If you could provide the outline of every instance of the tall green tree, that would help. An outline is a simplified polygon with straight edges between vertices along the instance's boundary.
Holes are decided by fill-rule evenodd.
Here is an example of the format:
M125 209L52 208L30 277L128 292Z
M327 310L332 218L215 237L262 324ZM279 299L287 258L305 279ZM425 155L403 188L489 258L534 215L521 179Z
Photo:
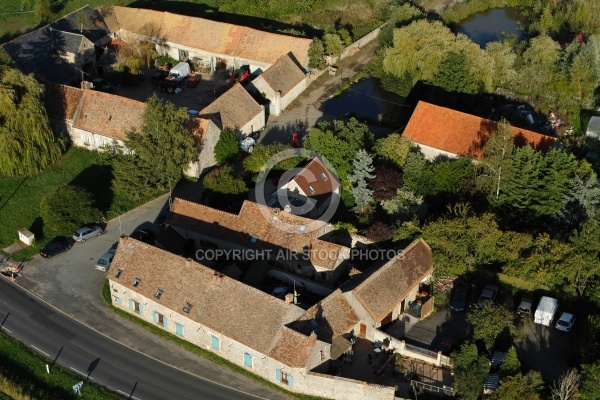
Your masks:
M173 103L159 99L155 94L147 100L143 115L143 122L141 128L137 128L127 133L126 148L119 150L114 163L114 175L113 186L116 193L125 193L133 200L148 199L172 189L182 176L184 171L197 156L198 152L190 133L184 125L189 117L185 108L176 108Z
M600 276L600 239L600 224L593 220L589 220L581 226L581 228L573 233L570 238L570 242L569 253L564 257L564 261L561 268L557 268L557 273L564 278L566 285L563 286L567 291L580 296L583 296L587 289L593 286Z
M390 163L399 168L403 168L405 164L410 151L413 146L410 141L403 139L400 134L395 133L383 138L377 140L373 149L377 158L385 162Z
M480 186L495 200L499 197L500 189L503 184L506 177L510 175L512 158L514 153L514 141L511 128L507 121L503 119L498 125L496 130L491 132L483 147L484 157L478 165L480 171L477 178Z
M355 212L360 215L370 214L371 209L371 204L373 201L373 191L367 187L367 180L375 177L372 173L374 169L371 156L364 150L360 149L357 153L356 157L353 162L353 172L348 177L348 181L354 185L351 191L355 201Z
M330 56L337 57L341 54L344 49L344 44L340 36L336 33L326 33L323 38L325 53Z
M596 400L600 398L600 361L597 361L591 364L584 364L581 369L582 371L581 381L580 398L582 400Z
M531 371L525 376L518 374L513 376L509 376L500 380L500 384L497 390L493 393L492 398L494 400L513 400L517 399L522 400L542 400L541 394L544 388L544 382L541 375L538 371Z
M290 145L277 142L265 145L263 144L257 144L254 149L253 152L246 157L243 162L244 168L247 171L256 173L262 171L266 168L267 164L272 157L281 152L293 149ZM288 170L296 166L300 162L301 158L287 158L280 163L276 164L276 168L280 170Z
M483 382L489 370L489 362L487 358L478 354L477 346L473 343L466 343L461 346L460 350L452 355L454 378L454 389L461 399L470 400L478 400L482 394L483 390Z
M97 221L102 218L102 214L94 205L94 200L91 194L81 187L70 185L65 185L54 189L47 194L41 202L40 209L45 231L44 236L60 235L69 236L83 225Z
M18 70L10 67L10 57L1 49L0 54L0 175L12 177L21 176L29 176L37 174L58 160L64 147L62 142L52 132L46 110L42 100L44 88L32 75L25 75Z
M314 38L309 47L308 54L309 58L309 62L308 66L315 69L320 70L324 69L327 65L325 58L325 48L323 42L318 38Z
M514 314L503 306L488 302L482 309L476 308L471 310L466 318L473 327L473 340L480 340L484 343L487 350L491 351L498 336L508 329L514 341L519 342L524 339L524 333L514 325Z
M240 147L240 143L234 130L230 129L224 129L220 134L219 139L215 146L214 151L214 156L216 161L218 165L223 165L233 160L241 151Z

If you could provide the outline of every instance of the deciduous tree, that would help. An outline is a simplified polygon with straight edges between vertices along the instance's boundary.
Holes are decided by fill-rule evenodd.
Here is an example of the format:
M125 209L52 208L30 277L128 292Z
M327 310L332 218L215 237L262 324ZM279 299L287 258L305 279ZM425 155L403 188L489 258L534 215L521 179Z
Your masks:
M66 185L55 188L44 197L40 205L40 209L43 220L45 232L45 236L52 235L58 235L69 236L83 225L92 222L99 221L102 217L101 213L94 205L94 200L91 194L81 187L70 185Z
M512 337L515 342L521 342L524 338L524 334L521 330L517 329L513 322L514 318L514 314L504 307L490 302L487 302L483 308L476 308L471 310L466 318L473 327L473 336L474 340L480 340L484 343L487 350L491 351L497 338L505 329L509 330Z
M0 175L12 177L21 176L30 176L40 172L58 160L64 147L62 142L52 132L46 110L42 100L44 88L32 75L26 75L9 66L10 58L4 51L0 51Z
M394 133L384 138L377 140L374 147L374 151L377 158L382 161L390 163L399 168L403 168L405 164L410 151L413 146L410 141L403 139L400 134Z
M233 160L241 151L240 147L240 143L235 132L230 129L224 129L221 133L217 142L214 149L214 155L218 165L223 165Z
M519 374L512 376L508 376L500 380L500 384L497 390L493 393L492 398L494 400L513 400L517 399L522 400L541 400L541 393L543 390L544 383L541 374L537 371L531 371L525 376Z
M466 343L461 346L460 350L452 354L453 362L453 370L455 378L454 383L455 390L461 399L470 400L475 400L479 399L483 391L483 382L489 370L488 360L484 357L478 354L477 346L473 343Z
M402 186L402 175L400 171L392 167L387 166L384 164L377 164L374 171L375 178L368 180L368 187L373 190L373 196L376 201L381 201L388 200L394 197L396 193L396 190Z
M381 206L387 214L394 218L404 221L416 219L416 220L420 220L425 217L427 210L427 205L422 196L418 196L408 188L399 188L393 198L381 201Z
M309 54L309 67L315 69L320 70L324 69L327 65L324 55L325 55L325 48L323 42L318 38L314 38L309 47L308 56Z
M123 193L134 199L148 199L173 188L182 176L183 172L196 157L198 153L191 135L184 125L189 117L185 108L177 108L171 103L160 99L155 94L147 100L143 115L142 128L136 128L127 133L126 149L119 149L114 164L114 175L113 186L116 193Z
M479 173L477 178L480 185L484 191L488 192L493 199L497 199L500 193L500 189L506 179L510 174L512 159L514 152L514 141L511 128L507 121L503 119L498 124L497 129L491 132L484 145L483 149L484 157L479 164Z
M600 399L600 361L597 361L592 364L586 364L582 365L581 372L581 386L579 395L581 400L595 400Z
M553 383L550 387L552 400L569 400L574 399L578 392L578 388L580 380L580 376L578 372L575 368L572 368L559 377L559 379Z

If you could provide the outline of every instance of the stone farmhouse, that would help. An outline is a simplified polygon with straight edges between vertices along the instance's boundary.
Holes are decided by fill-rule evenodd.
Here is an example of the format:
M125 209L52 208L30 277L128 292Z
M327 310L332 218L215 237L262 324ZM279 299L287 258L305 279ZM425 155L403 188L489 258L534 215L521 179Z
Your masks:
M252 81L249 85L249 90L259 94L269 100L268 111L270 115L278 116L293 100L307 88L308 84L308 79L303 69L295 58L293 52L284 55L280 58L262 74Z
M17 67L26 73L32 73L47 86L46 103L53 128L69 136L74 145L98 151L108 145L123 144L128 130L140 127L143 103L110 94L79 90L80 83L108 70L105 54L111 44L117 41L132 44L149 41L154 43L158 54L167 54L180 61L191 61L205 66L214 72L218 66L233 69L241 65L249 65L254 76L275 67L267 76L266 83L275 89L269 90L263 85L270 103L276 105L279 113L305 89L307 82L303 69L308 63L308 48L312 40L255 30L247 27L158 11L114 6L96 9L86 6L46 26L21 36L3 45ZM204 150L196 163L190 166L186 174L197 177L207 168L214 165L213 150L222 129L229 128L235 129L241 138L264 127L266 120L265 109L255 101L240 84L234 86L200 113L200 121L189 123L200 128L194 133L199 148ZM282 79L287 72L289 80ZM65 87L57 88L55 84L61 84Z
M394 400L395 387L372 384L328 374L331 364L351 348L353 338L377 339L385 335L379 328L402 312L405 303L415 297L420 283L431 276L433 269L430 247L422 240L414 242L401 253L380 267L355 277L306 311L292 302L292 295L283 300L259 290L195 261L178 256L128 237L122 237L108 276L113 305L228 360L292 391L335 399L354 400L372 399ZM227 235L220 236L221 242L231 241L233 246L239 246L239 239L243 237L251 244L255 238L242 227L241 231L230 230ZM172 224L182 221L182 208L193 209L191 204L176 199L173 215L167 221ZM185 217L190 220L187 230L203 230L212 225L215 231L220 229L216 222L198 221L194 227L191 220L203 214ZM213 210L220 215L219 221L233 220L236 216ZM256 209L259 218L280 227L276 222L268 220ZM285 232L281 236L298 235L302 233ZM267 242L269 236L261 236L261 241ZM174 279L172 273L175 268L178 278ZM262 234L275 233L266 229ZM210 212L206 207L198 211Z
M402 137L409 140L417 146L426 159L432 160L439 156L446 156L452 158L460 156L470 156L476 158L483 158L483 148L490 134L496 130L498 126L497 122L425 102L419 101L403 133ZM549 149L558 144L556 138L516 127L511 127L514 141L516 146L521 147L527 144L531 145L534 149L544 151Z
M320 221L301 217L294 214L249 201L244 202L238 215L232 214L203 205L175 198L166 222L180 233L183 238L194 241L196 248L256 250L262 250L269 255L268 259L279 268L295 276L303 277L332 287L347 270L349 266L350 248L319 239L333 227Z

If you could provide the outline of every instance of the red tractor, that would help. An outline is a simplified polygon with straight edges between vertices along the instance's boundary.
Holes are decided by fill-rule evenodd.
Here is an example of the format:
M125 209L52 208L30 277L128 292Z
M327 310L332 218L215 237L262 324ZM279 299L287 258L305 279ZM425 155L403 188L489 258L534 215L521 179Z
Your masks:
M235 70L231 76L233 81L236 81L242 84L243 84L249 79L250 75L250 66L248 65L242 65L239 69Z

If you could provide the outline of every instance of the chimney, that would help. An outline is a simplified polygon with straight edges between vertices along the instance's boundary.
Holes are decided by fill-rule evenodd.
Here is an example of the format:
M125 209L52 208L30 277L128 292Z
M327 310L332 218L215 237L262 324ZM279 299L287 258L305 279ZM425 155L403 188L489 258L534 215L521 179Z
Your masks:
M311 347L312 347L316 344L317 340L317 335L314 330L313 330L311 334L308 339L308 343L307 344Z

